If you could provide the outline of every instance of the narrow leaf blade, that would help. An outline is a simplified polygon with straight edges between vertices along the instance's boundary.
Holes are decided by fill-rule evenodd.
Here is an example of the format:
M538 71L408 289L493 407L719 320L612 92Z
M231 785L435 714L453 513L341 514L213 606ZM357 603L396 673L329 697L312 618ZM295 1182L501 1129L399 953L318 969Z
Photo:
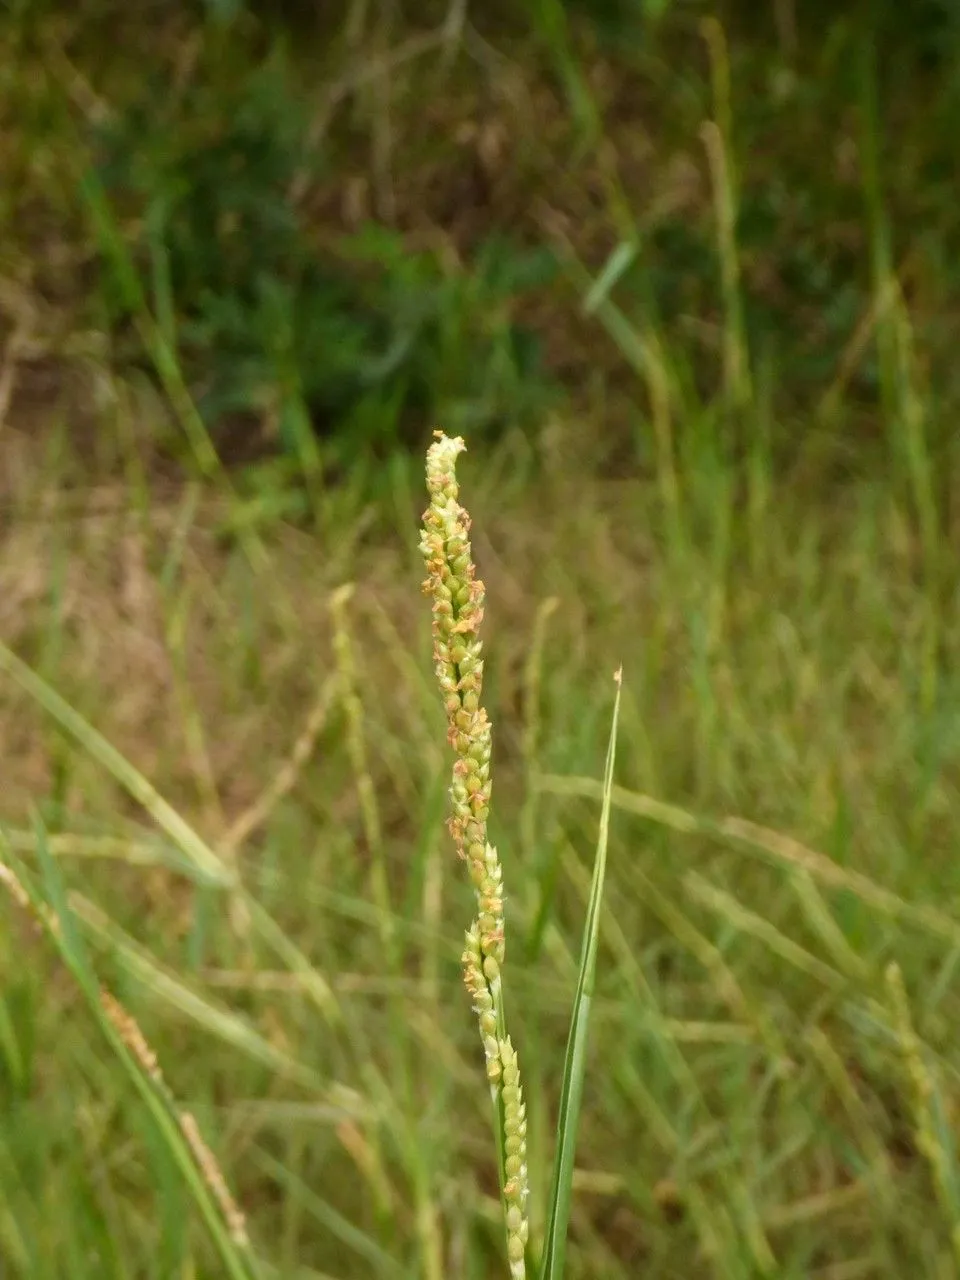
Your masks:
M615 677L617 686L604 774L601 815L591 888L581 953L581 958L565 1060L557 1129L557 1144L553 1181L548 1209L549 1216L539 1280L560 1280L564 1270L567 1228L569 1222L577 1131L585 1078L587 1038L594 987L600 923L600 914L605 875L621 690L621 673L619 669Z

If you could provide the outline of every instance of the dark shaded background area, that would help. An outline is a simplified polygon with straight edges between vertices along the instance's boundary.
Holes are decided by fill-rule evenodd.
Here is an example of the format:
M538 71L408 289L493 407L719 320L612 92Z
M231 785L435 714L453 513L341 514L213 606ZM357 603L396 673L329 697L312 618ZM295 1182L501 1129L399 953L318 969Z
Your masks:
M25 236L92 237L81 270L36 266L46 290L63 295L112 335L113 360L157 374L157 354L144 339L142 317L149 312L224 459L236 463L315 448L336 468L345 451L383 453L421 439L429 421L496 437L514 426L529 428L560 400L584 408L598 375L609 385L604 437L615 459L643 462L647 389L625 374L621 354L581 305L592 280L617 279L610 297L633 333L679 337L676 376L700 401L713 401L727 378L717 348L733 339L768 398L777 449L791 465L806 448L869 459L877 440L874 411L884 392L874 344L856 339L883 275L896 272L948 403L955 397L952 330L958 250L954 200L959 41L954 7L932 0L906 5L531 3L514 6L211 4L87 7L71 12L47 5L12 5L7 21L23 56L43 71L51 24L76 75L68 106L53 95L38 110L68 111L78 147L54 164L85 207L50 209L25 183L7 186ZM844 415L824 414L837 378L845 383ZM949 412L937 414L930 439L947 444ZM183 456L176 432L162 449Z

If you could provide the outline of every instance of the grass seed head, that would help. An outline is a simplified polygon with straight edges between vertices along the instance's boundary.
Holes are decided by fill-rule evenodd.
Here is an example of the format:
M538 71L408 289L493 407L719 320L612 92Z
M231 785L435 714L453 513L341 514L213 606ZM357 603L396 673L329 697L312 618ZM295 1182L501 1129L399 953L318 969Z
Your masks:
M523 1280L529 1228L526 1209L528 1195L525 1112L516 1053L506 1032L502 1000L501 969L505 955L503 874L498 855L486 836L491 796L492 726L481 703L483 672L482 644L479 637L485 598L484 585L476 575L469 536L470 518L460 503L455 467L465 442L438 432L428 451L426 473L430 504L424 515L420 547L428 573L423 588L433 601L433 658L447 720L447 739L455 755L450 792L452 810L449 825L458 854L465 860L477 900L477 917L467 933L461 959L465 984L477 1016L484 1053L486 1076L499 1102L498 1115L502 1117L502 1185L511 1280Z

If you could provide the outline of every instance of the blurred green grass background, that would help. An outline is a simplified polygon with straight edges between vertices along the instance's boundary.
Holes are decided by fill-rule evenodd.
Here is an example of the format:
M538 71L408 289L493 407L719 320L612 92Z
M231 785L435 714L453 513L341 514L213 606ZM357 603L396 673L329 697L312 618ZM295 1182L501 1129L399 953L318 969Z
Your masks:
M508 890L510 1012L527 1084L534 1236L542 1230L562 1057L593 851L614 667L623 662L624 688L598 990L568 1258L570 1277L948 1277L960 1274L960 1170L957 1165L960 762L956 130L960 121L960 33L952 6L527 0L516 6L367 0L332 5L11 0L0 9L0 805L4 853L44 892L41 822L96 973L143 1027L173 1094L195 1117L244 1213L262 1277L492 1277L506 1274L481 1058L457 966L471 898L444 828L448 766L417 544L424 448L435 425L468 438L460 475L488 600L485 637L495 749L493 814ZM188 1186L60 961L15 903L3 901L0 937L0 1274L44 1280L225 1275ZM242 879L250 900L223 891L174 847L157 795ZM120 753L110 765L85 722Z

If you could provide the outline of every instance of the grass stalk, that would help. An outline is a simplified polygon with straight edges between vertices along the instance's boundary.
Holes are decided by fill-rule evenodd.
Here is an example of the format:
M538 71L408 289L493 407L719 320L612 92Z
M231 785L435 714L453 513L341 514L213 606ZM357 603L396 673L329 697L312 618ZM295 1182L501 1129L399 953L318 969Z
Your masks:
M459 855L466 863L476 894L478 914L466 933L462 961L465 983L478 1018L494 1115L511 1280L524 1280L526 1250L529 1236L526 1137L527 1124L517 1054L508 1031L501 971L505 955L503 872L497 851L487 838L491 793L492 728L481 702L483 671L482 644L479 638L485 592L474 566L469 538L470 518L457 499L456 459L466 447L462 439L438 434L427 455L427 486L431 502L424 516L420 547L428 570L423 590L432 597L435 671L447 713L448 741L455 753L451 791L453 811L449 824Z
M423 591L432 597L435 672L443 697L448 723L448 741L454 750L451 833L476 891L478 914L467 933L462 959L465 983L477 1014L493 1105L511 1280L524 1280L530 1231L528 1213L527 1122L517 1054L508 1031L502 981L505 946L503 873L498 854L486 835L491 795L491 724L481 703L483 663L480 633L485 595L483 583L477 578L469 539L470 517L460 504L455 462L466 444L439 431L427 454L427 485L430 496L420 546L428 569ZM560 1096L555 1166L539 1280L560 1280L564 1271L566 1239L574 1181L574 1156L586 1071L586 1046L594 991L612 795L621 677L620 669L615 674L617 689L602 789L602 809ZM530 730L526 745L532 752L536 728ZM540 638L530 668L538 661Z

